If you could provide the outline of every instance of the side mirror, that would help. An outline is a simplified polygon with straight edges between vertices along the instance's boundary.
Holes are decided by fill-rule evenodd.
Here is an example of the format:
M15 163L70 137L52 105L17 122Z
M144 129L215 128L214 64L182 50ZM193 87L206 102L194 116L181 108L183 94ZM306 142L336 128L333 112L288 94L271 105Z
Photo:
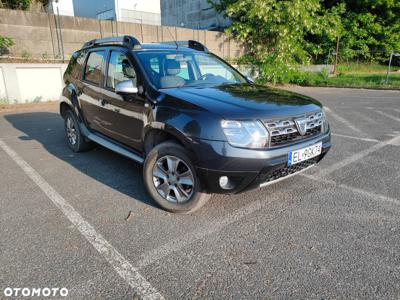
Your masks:
M118 83L115 88L115 92L118 94L126 95L133 94L137 94L138 92L138 88L133 84L132 80L126 80Z

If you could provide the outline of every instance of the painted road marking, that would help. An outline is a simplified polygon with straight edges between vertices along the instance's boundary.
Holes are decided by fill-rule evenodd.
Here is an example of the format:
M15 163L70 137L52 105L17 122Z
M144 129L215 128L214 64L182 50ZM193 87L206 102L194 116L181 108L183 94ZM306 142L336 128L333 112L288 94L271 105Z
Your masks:
M67 218L91 244L107 261L116 271L142 299L164 299L162 295L150 285L150 283L138 272L136 268L131 265L115 248L84 219L64 198L41 177L39 173L35 170L12 149L0 139L0 146L9 156L25 173L47 196L53 203Z
M387 118L391 119L395 121L400 122L400 118L396 117L391 115L378 110L375 111L375 112L382 115L383 116Z
M330 108L325 106L324 108L326 112L327 112L335 119L340 122L344 124L349 128L355 132L356 132L362 135L365 135L361 130L356 127L351 123L331 110Z
M379 194L378 194L361 189L353 187L338 183L332 180L323 179L318 177L313 176L315 175L304 174L300 174L300 175L309 179L327 184L333 185L352 192L362 195L366 196L375 200L378 200L393 203L397 205L400 205L400 200L398 199Z
M375 139L365 138L358 137L345 135L334 133L332 133L332 136L335 136L345 138L358 140L368 142L373 142L378 143L382 141L380 141Z
M141 256L141 260L136 263L138 269L144 268L176 252L180 251L184 248L205 237L219 232L227 226L239 221L243 218L254 213L264 207L265 207L264 200L258 200L245 207L239 209L223 218L222 220L210 223L206 226L188 233L181 237L151 250ZM331 184L352 192L374 199L376 199L400 205L400 200L382 195L377 194L356 188L337 183L333 180L321 179L319 174L324 172L324 170L329 169L324 173L328 174L362 158L367 155L380 149L385 146L395 144L400 142L400 136L396 136L396 137L386 142L380 142L365 150L352 156L343 163L334 164L332 168L329 167L324 169L315 175L299 174L300 175L310 179L328 184ZM281 214L275 215L273 219L275 219ZM287 207L280 212L286 211ZM295 188L295 185L290 186Z
M379 125L379 122L378 121L373 119L370 117L365 115L359 111L355 111L353 112L356 116L356 118L360 119L364 121L365 121L366 124L370 124Z
M379 150L388 145L398 145L400 142L400 136L397 136L392 139L388 141L382 142L380 142L366 149L352 155L336 163L331 165L324 169L320 169L317 173L314 174L314 176L319 177L326 176L330 174L335 171L340 169L365 157L370 154Z

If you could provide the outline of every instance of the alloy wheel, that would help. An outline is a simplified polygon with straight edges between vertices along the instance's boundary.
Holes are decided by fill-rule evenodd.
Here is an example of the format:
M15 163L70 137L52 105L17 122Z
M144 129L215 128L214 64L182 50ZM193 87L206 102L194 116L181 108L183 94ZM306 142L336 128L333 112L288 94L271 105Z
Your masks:
M71 116L68 116L66 122L66 131L68 140L71 145L75 145L77 141L77 134L74 121Z
M171 155L159 158L153 168L153 173L152 171L154 185L158 193L165 199L173 203L186 203L191 197L194 190L194 177L192 172L188 165L183 160Z

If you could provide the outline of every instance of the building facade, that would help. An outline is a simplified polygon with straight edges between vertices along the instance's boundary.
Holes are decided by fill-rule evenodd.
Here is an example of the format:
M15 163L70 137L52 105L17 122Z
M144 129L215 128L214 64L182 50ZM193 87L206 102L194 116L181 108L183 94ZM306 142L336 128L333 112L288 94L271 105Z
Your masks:
M56 14L92 18L121 21L122 22L127 22L140 23L154 25L161 25L160 3L159 0L51 0L47 7L48 11L52 12Z
M46 11L55 14L57 14L69 16L74 16L74 1L72 0L60 0L56 1L52 0L54 1L49 1L49 2L46 7Z
M231 24L230 20L217 13L209 3L207 0L193 0L189 1L183 0L160 0L161 8L161 24L167 26L172 26L196 29L215 30L222 30Z

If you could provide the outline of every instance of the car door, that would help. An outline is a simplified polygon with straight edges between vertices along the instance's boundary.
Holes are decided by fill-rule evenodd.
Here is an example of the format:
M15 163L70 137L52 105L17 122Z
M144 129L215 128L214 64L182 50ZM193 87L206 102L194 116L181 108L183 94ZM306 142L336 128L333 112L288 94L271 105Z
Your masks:
M101 108L100 110L102 98L102 90L101 86L103 75L102 76L105 63L105 59L106 51L102 50L90 51L86 57L86 61L83 72L82 81L78 98L86 123L91 130L102 132L103 128L106 123L106 116Z
M130 95L120 95L115 92L116 85L120 82L130 80L136 88L139 86L140 80L134 67L127 54L122 50L112 50L109 52L102 96L103 105L102 107L107 117L107 123L103 128L103 133L109 137L138 150L142 150L142 135L144 123L145 98L141 93Z

